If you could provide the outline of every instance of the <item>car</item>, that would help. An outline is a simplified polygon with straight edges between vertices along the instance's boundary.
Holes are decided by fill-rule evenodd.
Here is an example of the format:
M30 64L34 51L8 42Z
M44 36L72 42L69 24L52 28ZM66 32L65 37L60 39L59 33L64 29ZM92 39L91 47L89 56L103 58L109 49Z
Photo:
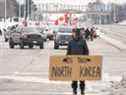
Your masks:
M0 34L1 36L4 32L4 28L0 27Z
M58 32L55 34L54 39L54 49L59 49L59 46L63 46L68 45L69 42L72 38L72 28L70 27L61 27L63 28L59 28Z
M47 36L47 39L52 40L54 40L54 36L56 32L57 33L59 28L61 27L57 25L58 26L54 25L50 25L44 30L44 34L45 32Z
M46 33L47 37L47 39L52 40L54 39L54 34L52 29L46 29L45 28L44 33Z
M45 31L44 32L44 28L37 27L38 32L40 32L43 37L44 41L47 41L47 35Z
M43 49L44 47L44 40L41 34L42 33L39 33L37 29L32 27L17 27L15 31L10 33L9 43L9 47L12 48L14 48L15 45L19 45L22 50L24 47L25 46L29 46L29 48L33 48L34 45L36 45L40 47L40 49Z
M10 32L14 32L12 31L18 26L16 25L11 25L13 26L8 26L7 29L3 28L4 34L4 39L6 43L8 41L10 36Z
M4 34L4 41L7 42L9 38L9 33L11 32L7 29L3 28Z

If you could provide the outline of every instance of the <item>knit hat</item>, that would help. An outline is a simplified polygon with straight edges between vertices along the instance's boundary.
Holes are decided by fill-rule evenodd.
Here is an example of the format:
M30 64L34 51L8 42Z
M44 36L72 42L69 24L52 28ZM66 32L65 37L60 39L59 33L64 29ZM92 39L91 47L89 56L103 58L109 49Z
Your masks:
M81 29L80 28L76 28L75 30L75 28L71 31L76 33L75 34L79 36L80 34Z

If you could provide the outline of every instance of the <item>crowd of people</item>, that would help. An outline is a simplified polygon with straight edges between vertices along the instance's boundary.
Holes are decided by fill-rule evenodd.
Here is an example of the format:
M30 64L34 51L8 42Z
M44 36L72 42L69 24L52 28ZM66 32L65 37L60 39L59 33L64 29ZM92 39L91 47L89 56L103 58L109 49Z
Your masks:
M82 31L83 37L84 39L93 41L95 37L96 39L98 36L96 32L96 31L95 27L91 27L93 28L81 28L81 33Z

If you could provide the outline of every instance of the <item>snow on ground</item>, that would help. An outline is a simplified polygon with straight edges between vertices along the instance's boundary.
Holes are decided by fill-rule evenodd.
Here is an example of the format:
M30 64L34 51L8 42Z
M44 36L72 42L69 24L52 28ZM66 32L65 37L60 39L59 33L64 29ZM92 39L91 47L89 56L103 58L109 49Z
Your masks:
M123 21L118 23L118 24L122 25L126 25L126 20Z

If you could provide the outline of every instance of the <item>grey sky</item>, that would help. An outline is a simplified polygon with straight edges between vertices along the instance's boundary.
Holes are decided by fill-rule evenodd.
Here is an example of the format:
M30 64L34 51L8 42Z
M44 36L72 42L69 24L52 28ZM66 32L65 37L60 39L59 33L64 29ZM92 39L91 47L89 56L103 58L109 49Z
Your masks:
M83 5L81 4L85 5L89 3L89 2L93 2L97 0L33 0L34 2L38 4L39 3L44 3L49 2L54 3L61 2L65 4L68 4L77 5L75 4L79 5ZM105 3L114 2L114 3L121 4L126 3L126 0L100 0ZM25 0L16 0L19 1L21 4L24 3Z

